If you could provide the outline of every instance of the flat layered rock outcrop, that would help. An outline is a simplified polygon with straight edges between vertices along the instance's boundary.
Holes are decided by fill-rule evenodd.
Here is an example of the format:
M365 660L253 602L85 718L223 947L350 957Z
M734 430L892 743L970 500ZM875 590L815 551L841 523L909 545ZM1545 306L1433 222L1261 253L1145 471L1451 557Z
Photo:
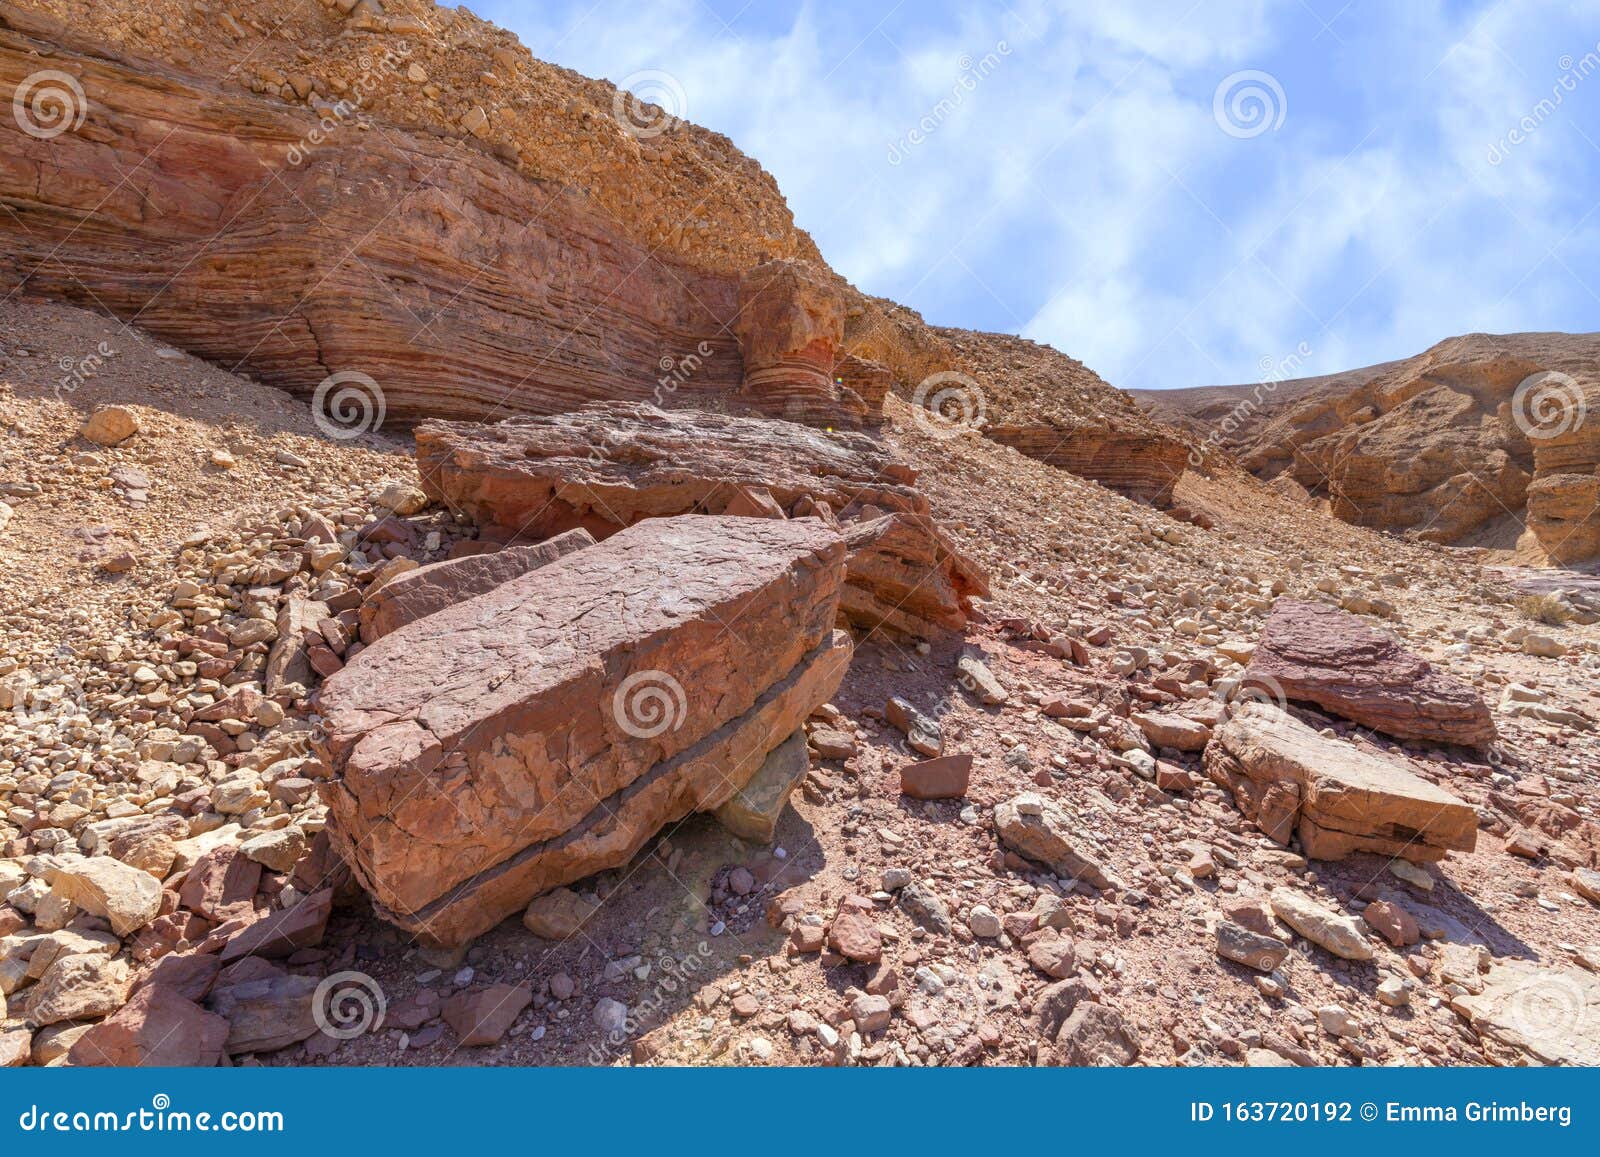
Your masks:
M601 538L646 519L687 513L732 514L780 519L813 516L842 524L849 548L848 583L841 605L847 623L920 635L964 626L971 601L988 593L985 574L959 551L932 519L927 499L915 487L916 474L867 435L817 429L792 422L619 403L543 418L517 418L490 425L436 421L417 427L417 459L425 492L477 522L489 538L540 537L580 526Z
M725 804L840 683L852 650L847 636L834 631L846 549L838 535L819 522L717 517L652 519L478 596L407 624L368 647L324 684L319 704L326 723L318 748L335 773L325 790L332 840L386 917L430 943L459 944L515 912L540 892L625 862L666 822Z
M1337 860L1352 852L1365 851L1417 861L1439 860L1450 850L1471 851L1476 845L1477 815L1473 807L1392 760L1322 735L1271 704L1251 701L1217 729L1204 754L1204 766L1211 779L1232 792L1242 812L1275 841L1284 845L1296 834L1307 857Z
M1246 687L1260 688L1265 695L1312 703L1334 714L1394 737L1481 747L1493 742L1496 732L1489 708L1476 689L1439 671L1392 636L1348 612L1320 603L1280 598L1268 619L1244 677Z

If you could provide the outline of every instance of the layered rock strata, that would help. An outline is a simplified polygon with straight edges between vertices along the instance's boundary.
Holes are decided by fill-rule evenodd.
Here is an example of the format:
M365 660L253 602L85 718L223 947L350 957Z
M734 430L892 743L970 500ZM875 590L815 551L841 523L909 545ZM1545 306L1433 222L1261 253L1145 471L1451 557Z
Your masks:
M1268 697L1312 703L1327 711L1393 737L1481 747L1493 742L1496 732L1489 707L1474 687L1442 673L1391 635L1342 610L1320 603L1281 599L1275 605L1244 675L1244 685Z
M318 748L335 774L324 790L332 839L385 917L432 944L460 944L509 916L540 892L626 862L661 826L696 810L714 810L731 798L841 681L852 649L847 635L832 631L843 577L844 545L820 522L696 517L651 520L388 634L367 648L324 684L319 702L326 726Z
M1305 856L1335 861L1352 852L1370 852L1417 861L1440 860L1449 850L1471 851L1476 845L1477 814L1473 807L1393 761L1324 736L1270 704L1251 701L1218 728L1203 757L1209 778L1232 792L1242 812L1279 845L1297 836Z

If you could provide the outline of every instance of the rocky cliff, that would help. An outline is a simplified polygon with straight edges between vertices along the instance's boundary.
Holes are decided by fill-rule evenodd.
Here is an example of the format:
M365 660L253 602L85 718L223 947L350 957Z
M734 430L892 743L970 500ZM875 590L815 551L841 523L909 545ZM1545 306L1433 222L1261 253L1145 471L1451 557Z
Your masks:
M562 411L600 400L733 409L856 429L879 421L884 396L949 398L929 376L953 375L978 428L1024 452L1139 496L1164 501L1183 459L1182 445L1081 364L1031 342L931 328L914 312L860 293L833 272L794 221L772 178L725 139L606 84L537 61L509 34L469 14L414 0L285 0L254 16L161 0L134 5L31 0L0 6L0 84L23 95L20 116L0 124L0 232L7 241L0 290L65 300L119 316L187 350L314 399L334 427Z
M1140 391L1137 398L1152 414L1186 428L1201 443L1229 450L1260 477L1292 479L1346 521L1445 543L1471 542L1498 528L1527 529L1535 547L1554 563L1572 565L1600 554L1600 334L1527 333L1507 335L1475 334L1449 339L1414 358L1321 378L1177 391Z

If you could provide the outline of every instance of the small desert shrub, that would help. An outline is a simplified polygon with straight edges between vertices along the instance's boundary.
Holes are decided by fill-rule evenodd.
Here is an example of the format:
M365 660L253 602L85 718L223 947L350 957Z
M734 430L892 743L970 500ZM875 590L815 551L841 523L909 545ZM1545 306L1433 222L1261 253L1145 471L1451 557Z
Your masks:
M1557 626L1563 625L1573 618L1573 608L1557 593L1519 595L1513 603L1524 617L1546 625Z

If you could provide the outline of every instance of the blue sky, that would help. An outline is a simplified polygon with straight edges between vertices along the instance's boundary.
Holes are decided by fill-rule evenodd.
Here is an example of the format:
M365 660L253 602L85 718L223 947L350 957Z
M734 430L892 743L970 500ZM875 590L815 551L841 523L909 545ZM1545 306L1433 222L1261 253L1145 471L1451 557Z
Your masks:
M800 225L812 233L830 263L863 289L910 304L935 323L1013 332L1056 345L1124 388L1166 388L1320 373L1411 355L1457 332L1600 329L1600 0L1449 3L1432 0L1189 0L951 2L939 0L476 0L473 10L515 31L537 56L619 83L639 73L668 73L673 112L725 133L776 176Z

